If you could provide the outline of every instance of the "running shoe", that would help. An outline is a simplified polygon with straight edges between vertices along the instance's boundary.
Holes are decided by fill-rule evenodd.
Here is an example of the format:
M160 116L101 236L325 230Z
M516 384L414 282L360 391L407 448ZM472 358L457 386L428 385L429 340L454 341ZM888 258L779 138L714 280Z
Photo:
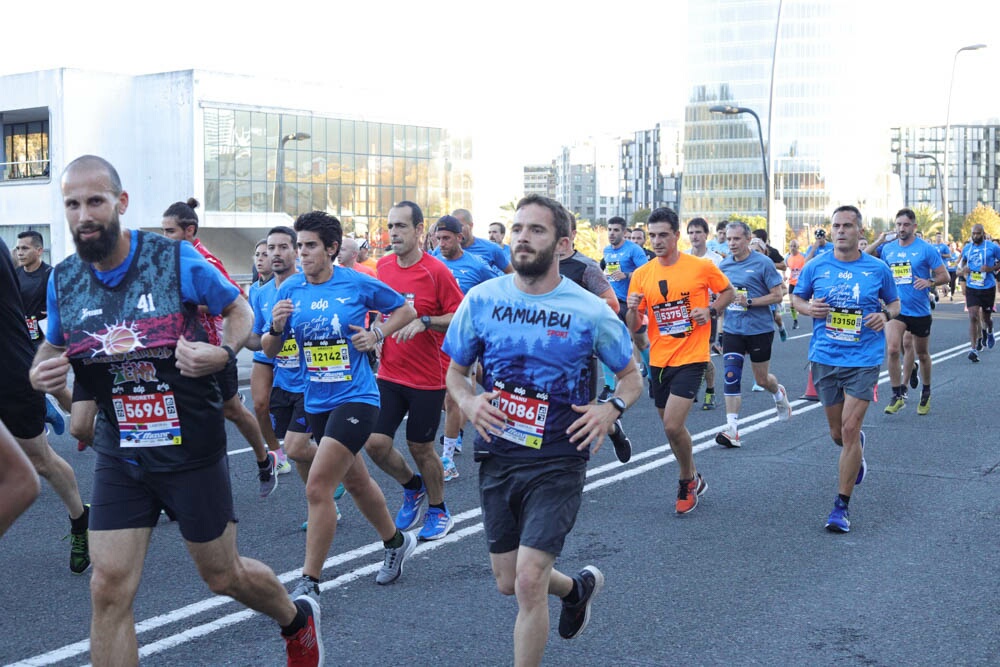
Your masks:
M867 467L864 455L864 449L866 438L864 431L860 431L860 444L862 452L862 456L858 474L855 484L856 486L861 484L865 477L867 472Z
M632 453L632 446L630 440L623 431L620 419L616 419L614 423L614 429L610 436L618 460L622 463L626 463L630 460Z
M781 342L786 342L788 337L787 330L783 327L778 329L779 337Z
M430 541L440 539L446 536L454 526L454 520L449 511L431 507L429 507L424 516L423 525L417 536L418 541Z
M444 477L445 482L457 479L460 475L455 464L451 458L444 456L441 459L443 465Z
M721 445L728 448L741 448L741 441L738 432L735 433L724 430L716 435L715 441Z
M598 402L605 402L610 399L613 394L613 391L610 386L606 385L605 384L598 398Z
M890 402L887 406L884 411L885 414L894 414L900 411L905 405L905 398L901 395L899 396L894 396Z
M380 585L386 585L394 583L401 575L403 564L412 554L417 545L417 540L412 533L407 532L403 532L404 542L400 547L396 548L385 547L385 554L384 561L376 577L376 583Z
M799 323L797 319L794 319L793 322L793 330L798 329L799 327Z
M970 361L974 363L979 363L979 356L976 350L970 350L967 356Z
M915 389L918 387L919 381L918 370L919 372L919 362L914 361L909 377L909 386Z
M828 517L825 527L829 532L844 533L849 532L850 528L849 514L847 505L838 497L835 501L834 507Z
M52 430L58 435L62 435L65 430L65 421L59 409L55 406L50 398L46 395L46 413L44 421L52 426Z
M306 614L306 625L293 635L284 637L286 643L287 667L317 667L323 665L324 657L324 649L320 629L320 605L308 595L293 600L295 606Z
M395 524L398 529L402 531L406 531L411 529L420 523L420 513L419 511L426 496L426 485L421 481L421 488L415 492L404 488L404 501L395 518Z
M930 395L922 397L916 410L917 414L921 416L929 414L930 410Z
M89 554L89 530L85 529L81 532L71 532L68 537L70 541L71 550L70 555L70 570L73 575L83 575L91 566L91 560ZM84 512L89 515L90 508L90 504L84 504Z
M986 341L986 335L984 332L981 337L976 341L976 351L983 351Z
M700 473L696 473L696 477L690 481L679 480L679 487L675 509L677 514L685 514L689 513L697 506L699 496L704 494L707 489L707 484L703 479Z
M781 398L775 401L775 407L779 421L784 422L789 421L792 414L792 409L788 400L787 393L783 385L779 384L778 388Z
M765 390L766 389L755 382L752 388L753 393L754 392L764 392Z
M462 453L462 439L464 434L464 430L460 428L460 433L459 433L455 447L455 454L457 455Z
M723 355L723 349L720 343L714 341L711 346L711 352L717 355Z
M319 584L313 581L308 577L303 574L297 582L290 595L293 600L306 596L310 597L318 603L320 599L320 593Z
M280 475L288 474L292 471L292 467L290 463L287 458L284 458L279 461L277 460L277 456L278 455L274 454L276 462L275 470L275 474Z
M995 339L994 334L992 330L987 332L986 343L986 347L989 349L993 349L995 345Z
M275 456L273 452L269 452L267 456L267 466L264 468L258 468L258 477L260 484L260 497L265 498L272 494L276 488L278 481L275 472Z
M702 408L703 411L714 410L716 406L714 400L714 393L710 393L706 392L703 403Z
M334 500L338 500L344 495L346 490L343 483L340 483L337 487L334 493Z
M594 599L604 585L604 576L596 566L590 565L581 570L573 579L575 588L581 592L578 600L574 605L563 601L559 621L559 635L565 639L572 639L580 635L589 623L591 605Z

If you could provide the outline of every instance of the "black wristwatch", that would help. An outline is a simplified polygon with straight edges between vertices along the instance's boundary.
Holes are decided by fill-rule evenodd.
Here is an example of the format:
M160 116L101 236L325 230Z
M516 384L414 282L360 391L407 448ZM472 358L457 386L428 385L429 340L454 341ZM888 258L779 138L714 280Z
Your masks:
M607 402L617 409L621 415L627 410L627 406L623 399L616 396L612 396Z
M884 316L885 314L886 320L887 322L893 320L892 316L889 312L884 306L881 311Z
M228 354L229 358L229 362L234 362L236 359L236 354L234 350L228 345L223 345L221 346Z
M718 312L713 305L708 307L709 312L711 320L712 319L717 319L718 317Z
M749 296L746 300L746 306L748 307L752 306L752 298L749 298Z
M425 330L429 330L431 327L431 316L425 315L419 318L420 322L425 326Z

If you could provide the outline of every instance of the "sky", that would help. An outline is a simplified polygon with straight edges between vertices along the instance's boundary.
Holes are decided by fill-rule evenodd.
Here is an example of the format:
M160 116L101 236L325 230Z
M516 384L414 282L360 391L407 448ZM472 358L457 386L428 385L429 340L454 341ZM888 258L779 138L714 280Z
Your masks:
M422 121L471 134L474 142L477 217L492 217L500 205L521 196L521 166L553 159L561 147L597 134L628 135L663 120L681 120L686 97L686 1L617 0L613 3L511 0L493 4L445 1L243 3L182 0L152 5L118 0L93 3L53 1L40 18L37 7L22 3L3 9L5 29L0 75L60 67L141 73L195 68L325 83L350 89L378 91L385 107L377 115L402 122ZM861 7L857 46L873 60L873 79L859 84L865 99L895 123L943 123L953 54L960 46L989 41L1000 21L1000 4L991 0L867 0ZM952 123L1000 119L1000 38L987 49L959 56L952 103Z

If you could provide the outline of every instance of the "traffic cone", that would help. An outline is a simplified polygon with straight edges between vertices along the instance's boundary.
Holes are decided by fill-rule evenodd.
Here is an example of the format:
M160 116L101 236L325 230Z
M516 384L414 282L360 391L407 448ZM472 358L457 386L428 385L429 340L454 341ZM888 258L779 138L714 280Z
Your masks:
M819 400L817 391L813 382L811 371L811 367L810 367L807 378L807 387L805 393L799 398L802 400L815 401Z

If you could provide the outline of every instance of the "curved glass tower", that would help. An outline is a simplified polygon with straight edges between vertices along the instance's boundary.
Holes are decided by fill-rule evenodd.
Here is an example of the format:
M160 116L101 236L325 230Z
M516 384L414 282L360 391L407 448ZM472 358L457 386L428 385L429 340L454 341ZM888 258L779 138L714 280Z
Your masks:
M776 61L772 140L773 197L785 204L788 226L794 231L823 223L837 204L869 204L886 160L887 130L864 109L869 96L863 87L873 81L872 72L864 72L861 51L857 48L859 0L784 0ZM766 215L765 186L757 123L750 114L727 115L709 111L715 105L750 108L760 116L764 144L768 136L768 110L772 59L779 0L701 0L688 4L688 57L690 96L685 111L684 162L682 211L685 218L701 216L713 222L734 213Z

